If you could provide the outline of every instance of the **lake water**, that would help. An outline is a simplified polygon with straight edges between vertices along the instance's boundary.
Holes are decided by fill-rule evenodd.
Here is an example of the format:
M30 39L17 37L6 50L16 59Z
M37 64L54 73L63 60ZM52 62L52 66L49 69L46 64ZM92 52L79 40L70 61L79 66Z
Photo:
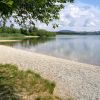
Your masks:
M87 63L95 65L99 65L100 67L100 35L86 35L88 36L80 35L70 35L72 36L68 35L59 35L54 38L40 39L42 38L26 39L19 42L15 42L11 43L7 42L8 43L0 43L2 44L12 46L12 47L21 49L33 52L36 52L45 54L58 57L62 58L76 61L80 62Z

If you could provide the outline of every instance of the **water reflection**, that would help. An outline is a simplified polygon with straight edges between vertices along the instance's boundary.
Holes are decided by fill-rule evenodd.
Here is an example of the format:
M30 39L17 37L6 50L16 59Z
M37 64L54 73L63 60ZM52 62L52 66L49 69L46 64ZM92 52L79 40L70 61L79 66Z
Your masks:
M30 48L30 47L39 45L44 43L55 39L56 38L27 38L20 41L10 42L2 42L0 43L1 45L5 45L15 47L21 48L22 47L26 48Z
M40 38L36 39L38 38L32 39L26 39L20 42L12 43L5 43L5 45L9 45L15 48L18 48L26 50L33 52L37 52L45 54L54 56L63 58L72 60L81 62L93 64L98 65L100 65L100 36L72 36L60 35L55 38L50 38L42 39Z

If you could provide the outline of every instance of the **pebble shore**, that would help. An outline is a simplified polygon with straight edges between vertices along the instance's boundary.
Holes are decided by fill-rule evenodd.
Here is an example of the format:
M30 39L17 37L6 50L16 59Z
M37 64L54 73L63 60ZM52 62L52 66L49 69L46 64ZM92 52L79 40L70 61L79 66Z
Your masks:
M56 95L60 97L64 100L66 100L67 97L70 97L74 99L72 100L100 100L100 66L97 66L86 64L76 62L67 60L54 57L44 55L35 53L33 53L21 50L12 48L10 47L0 45L0 63L6 64L4 63L10 64L14 64L18 65L20 69L27 70L25 69L30 69L38 73L43 77L50 80L55 82L56 83L56 87L54 91L54 95Z

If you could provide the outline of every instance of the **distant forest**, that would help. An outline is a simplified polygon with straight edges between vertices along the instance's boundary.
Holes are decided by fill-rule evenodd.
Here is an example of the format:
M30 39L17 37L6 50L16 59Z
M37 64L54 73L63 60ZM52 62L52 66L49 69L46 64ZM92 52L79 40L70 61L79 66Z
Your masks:
M62 30L64 31L60 31L56 32L59 34L72 35L100 35L100 31L88 32L86 31L82 32L72 31L68 31Z

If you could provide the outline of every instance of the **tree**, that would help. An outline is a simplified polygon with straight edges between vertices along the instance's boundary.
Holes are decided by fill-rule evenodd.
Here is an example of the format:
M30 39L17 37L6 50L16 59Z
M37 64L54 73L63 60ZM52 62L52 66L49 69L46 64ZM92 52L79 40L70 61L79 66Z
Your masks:
M74 1L72 0L1 0L0 3L0 10L1 18L4 19L6 18L7 19L12 16L13 16L14 19L15 17L15 23L16 21L19 25L24 26L26 25L26 21L27 22L31 25L35 25L34 23L34 19L35 21L39 20L39 21L47 24L54 19L59 19L59 11L63 8L64 8L63 4L61 3L72 2Z

